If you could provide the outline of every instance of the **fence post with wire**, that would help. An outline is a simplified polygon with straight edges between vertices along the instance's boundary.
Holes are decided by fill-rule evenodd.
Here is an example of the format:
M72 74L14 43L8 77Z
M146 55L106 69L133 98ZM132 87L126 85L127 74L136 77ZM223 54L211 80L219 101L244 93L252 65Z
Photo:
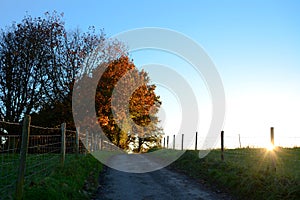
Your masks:
M16 199L18 200L22 199L23 194L24 178L25 174L26 160L28 148L30 131L30 125L31 117L27 115L26 115L23 122L22 135L22 141L20 155L20 161L19 170L16 189Z
M19 123L0 121L0 199L22 199L24 187L32 184L42 178L48 175L60 164L64 163L66 154L72 154L77 155L80 153L85 152L83 143L79 141L79 135L76 134L77 131L67 130L65 122L62 124L60 128L48 128L36 126L30 124L30 116L24 116L23 122L23 126Z

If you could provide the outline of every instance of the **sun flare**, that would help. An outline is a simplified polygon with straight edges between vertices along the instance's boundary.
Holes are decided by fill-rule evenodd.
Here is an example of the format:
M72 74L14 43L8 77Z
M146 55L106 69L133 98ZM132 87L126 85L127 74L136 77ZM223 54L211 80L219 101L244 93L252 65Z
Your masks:
M268 151L273 151L274 149L274 145L270 143L270 144L267 145L266 148Z

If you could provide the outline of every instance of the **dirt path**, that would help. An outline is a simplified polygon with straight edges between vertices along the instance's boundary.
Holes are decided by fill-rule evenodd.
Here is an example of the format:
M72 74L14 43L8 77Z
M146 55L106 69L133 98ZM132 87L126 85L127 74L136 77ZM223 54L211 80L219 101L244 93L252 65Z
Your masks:
M165 168L153 172L143 173L129 173L116 170L107 167L101 177L100 188L95 199L99 200L101 199L124 200L161 200L178 199L190 200L203 199L208 200L223 199L227 200L232 199L226 195L217 194L207 189L206 187L184 175L175 172ZM119 155L112 160L116 164L124 165L124 167L132 167L126 160L129 158L125 155Z

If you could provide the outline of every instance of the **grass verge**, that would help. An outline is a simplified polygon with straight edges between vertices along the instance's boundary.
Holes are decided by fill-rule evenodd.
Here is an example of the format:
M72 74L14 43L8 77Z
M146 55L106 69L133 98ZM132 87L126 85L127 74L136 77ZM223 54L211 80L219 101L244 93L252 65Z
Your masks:
M205 158L199 160L198 151L187 151L175 162L170 166L194 178L203 180L208 184L212 186L218 186L228 192L237 199L300 199L300 162L300 151L299 147L294 149L280 149L280 151L276 152L276 173L272 167L272 162L265 150L259 149L245 149L229 150L225 151L225 161L222 162L220 158L220 151L216 150L211 151Z
M81 155L77 158L73 155L67 155L64 167L56 167L54 171L50 175L46 177L41 179L37 182L32 181L29 186L26 186L24 190L24 195L23 199L38 200L42 199L45 200L50 200L85 199L90 199L95 192L98 186L98 179L99 173L102 169L101 163L92 156L90 155L85 156Z

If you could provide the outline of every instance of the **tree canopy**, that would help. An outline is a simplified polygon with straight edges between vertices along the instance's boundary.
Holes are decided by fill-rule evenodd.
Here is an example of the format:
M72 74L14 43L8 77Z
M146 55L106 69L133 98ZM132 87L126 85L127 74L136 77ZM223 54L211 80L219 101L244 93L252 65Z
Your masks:
M161 102L158 96L154 92L156 86L150 84L150 80L147 73L144 71L138 71L134 64L127 56L124 56L110 63L103 74L98 84L96 95L96 109L99 123L109 139L117 145L121 147L125 148L131 137L138 135L140 142L154 134L159 134L161 131L158 126L158 119L156 115L160 106Z
M126 148L132 135L138 135L141 142L146 138L161 131L158 126L157 112L161 103L155 92L155 85L150 85L150 79L146 72L137 70L133 62L129 58L125 47L122 42L109 40L102 30L98 34L92 26L88 31L83 33L79 30L71 31L66 30L62 14L46 12L43 17L32 18L29 14L19 23L14 23L9 27L0 30L0 115L5 121L14 122L20 122L25 114L32 114L32 124L37 125L55 127L66 121L69 128L75 129L72 112L72 94L75 81L80 73L81 78L89 80L101 67L82 70L83 64L88 55L93 51L101 52L101 61L109 66L98 81L94 102L97 115L97 122L111 141L120 147ZM137 82L142 83L138 88L134 86ZM127 108L120 102L127 102ZM119 90L115 89L118 84ZM118 98L113 98L114 94ZM115 110L118 114L114 115ZM128 109L129 113L125 114Z

